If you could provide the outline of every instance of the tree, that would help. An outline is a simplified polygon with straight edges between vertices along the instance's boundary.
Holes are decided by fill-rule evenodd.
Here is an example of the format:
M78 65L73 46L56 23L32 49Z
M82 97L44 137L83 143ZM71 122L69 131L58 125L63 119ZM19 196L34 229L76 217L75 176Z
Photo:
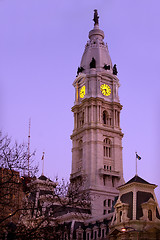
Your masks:
M33 157L36 153L29 154L27 144L19 144L16 142L12 143L11 138L6 135L4 136L0 130L0 228L2 229L1 233L3 233L3 230L6 231L6 227L10 222L17 224L19 217L24 206L23 205L24 192L26 186L26 182L30 180L34 176L38 169L37 166L33 166ZM24 178L20 177L24 174ZM29 159L29 165L27 164ZM12 225L12 231L13 229L13 223ZM26 175L27 172L27 177Z
M71 240L72 233L71 222L74 220L82 220L90 217L90 202L87 194L84 190L84 179L79 179L79 181L73 182L58 181L58 178L53 181L42 175L38 178L34 177L37 170L37 166L33 166L35 153L28 155L28 149L26 144L12 143L11 138L4 136L0 131L0 227L2 230L0 234L7 232L8 239L24 239L28 240L35 239L60 239L65 233ZM71 220L66 222L68 216ZM28 158L30 164L28 165Z
M28 198L28 208L29 210L27 216L26 214L22 215L21 222L21 226L19 226L19 230L17 231L18 237L22 236L25 231L25 239L61 239L65 239L64 235L66 233L67 239L71 239L72 233L73 235L71 225L72 221L81 220L81 221L90 217L90 203L87 192L82 191L83 187L83 183L82 178L80 181L72 183L66 182L62 179L62 181L58 181L56 178L55 181L51 181L51 180L42 175L37 179L29 183L30 191Z

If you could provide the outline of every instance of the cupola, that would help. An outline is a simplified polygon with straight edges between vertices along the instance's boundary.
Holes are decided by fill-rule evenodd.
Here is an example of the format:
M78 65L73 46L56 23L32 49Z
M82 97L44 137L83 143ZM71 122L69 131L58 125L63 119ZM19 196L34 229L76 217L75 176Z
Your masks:
M119 193L119 197L114 207L115 209L115 214L112 220L110 227L110 240L115 239L116 235L118 237L116 239L123 239L121 238L125 233L128 240L129 238L135 234L136 238L131 239L138 239L137 234L142 237L147 236L147 238L142 239L154 239L154 236L159 236L155 234L160 234L160 213L158 203L155 195L154 190L157 186L148 182L137 175L136 174L133 178L123 185L118 187ZM158 239L160 238L155 238Z

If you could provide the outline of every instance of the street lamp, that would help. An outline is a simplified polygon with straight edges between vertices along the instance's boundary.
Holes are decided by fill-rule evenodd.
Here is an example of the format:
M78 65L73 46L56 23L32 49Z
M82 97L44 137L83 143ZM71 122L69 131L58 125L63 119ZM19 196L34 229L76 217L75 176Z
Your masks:
M139 231L132 227L123 227L121 230L122 233L128 233L133 232L137 232L137 240L139 239Z
M122 228L121 230L122 232L126 232L126 228Z

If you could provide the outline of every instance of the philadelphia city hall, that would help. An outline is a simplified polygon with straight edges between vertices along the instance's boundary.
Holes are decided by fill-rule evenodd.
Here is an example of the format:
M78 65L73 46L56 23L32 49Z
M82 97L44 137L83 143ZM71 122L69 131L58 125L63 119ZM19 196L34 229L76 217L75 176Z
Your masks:
M70 176L70 189L80 182L79 195L81 199L81 205L77 199L77 206L73 203L69 205L68 200L63 200L53 197L56 190L56 183L52 181L43 175L33 180L28 183L29 191L29 197L34 203L35 208L30 218L24 220L24 224L32 226L41 219L43 215L50 216L50 225L52 229L56 225L56 233L60 232L59 237L50 239L82 239L86 240L97 239L111 239L109 240L136 239L160 239L160 211L154 190L157 186L146 181L136 174L132 179L125 183L123 176L122 143L123 133L120 124L120 118L122 107L119 97L118 91L120 86L116 64L112 64L107 44L104 41L104 33L99 26L99 18L97 10L94 10L94 27L89 33L89 39L85 46L80 65L77 71L77 75L73 83L75 94L74 104L72 108L74 119L74 128L71 135L72 145L72 168ZM61 203L67 202L65 206Z

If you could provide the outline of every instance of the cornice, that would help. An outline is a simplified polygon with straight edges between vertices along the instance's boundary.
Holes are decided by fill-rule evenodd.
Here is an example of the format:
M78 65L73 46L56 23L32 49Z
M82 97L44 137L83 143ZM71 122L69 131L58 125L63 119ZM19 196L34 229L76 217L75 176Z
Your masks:
M74 212L76 213L70 212L72 213L68 213L61 216L59 216L55 219L59 222L68 221L73 221L73 219L80 221L85 221L83 220L91 218L91 215L90 214L82 213Z
M75 136L78 135L83 132L87 130L87 131L92 129L96 130L100 130L107 131L109 133L114 133L119 134L122 138L124 134L120 131L122 130L116 130L112 128L112 129L105 127L96 125L92 126L94 125L91 125L82 127L78 130L74 130L74 131L70 137L71 139Z
M125 186L125 184L121 186L120 186L116 189L121 190L125 190L130 189L131 191L134 187L134 189L137 188L139 190L144 189L142 188L146 189L154 189L158 186L154 184L149 184L134 182L127 184ZM146 191L148 192L150 190Z
M118 102L112 102L102 99L104 98L97 97L93 98L95 97L88 97L90 98L86 98L82 99L80 103L78 103L71 108L72 111L74 111L74 109L78 109L84 106L86 106L90 104L92 105L93 104L94 106L94 101L96 105L98 101L100 105L101 104L107 104L113 107L116 106L120 108L120 110L124 107Z

